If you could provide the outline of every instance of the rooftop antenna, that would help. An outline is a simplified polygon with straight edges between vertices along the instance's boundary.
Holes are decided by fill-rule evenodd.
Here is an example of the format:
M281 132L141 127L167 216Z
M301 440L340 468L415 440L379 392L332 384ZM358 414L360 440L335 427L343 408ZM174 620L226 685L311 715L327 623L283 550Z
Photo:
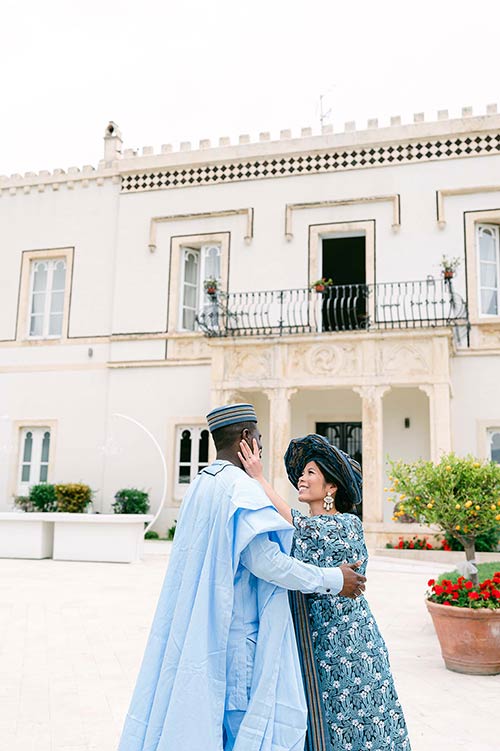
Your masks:
M325 110L325 99L328 95L335 87L333 84L328 90L319 96L319 114L320 124L322 128L331 116L332 112L332 108Z

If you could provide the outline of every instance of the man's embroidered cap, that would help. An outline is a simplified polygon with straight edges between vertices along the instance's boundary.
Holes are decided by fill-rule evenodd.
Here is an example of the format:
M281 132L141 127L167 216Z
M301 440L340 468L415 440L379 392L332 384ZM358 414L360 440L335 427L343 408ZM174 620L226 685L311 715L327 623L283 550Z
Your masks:
M239 403L216 408L209 413L206 417L209 429L211 433L220 428L237 423L250 422L258 422L257 416L253 405L244 403Z

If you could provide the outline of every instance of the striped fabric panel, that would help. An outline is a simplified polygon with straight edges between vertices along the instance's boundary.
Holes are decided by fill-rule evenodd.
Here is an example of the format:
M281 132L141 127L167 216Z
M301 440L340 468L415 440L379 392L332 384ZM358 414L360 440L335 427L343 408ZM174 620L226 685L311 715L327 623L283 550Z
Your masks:
M321 695L321 689L317 673L308 614L307 609L307 600L305 595L299 592L289 592L289 598L298 648L308 709L308 727L304 751L334 751L324 713Z

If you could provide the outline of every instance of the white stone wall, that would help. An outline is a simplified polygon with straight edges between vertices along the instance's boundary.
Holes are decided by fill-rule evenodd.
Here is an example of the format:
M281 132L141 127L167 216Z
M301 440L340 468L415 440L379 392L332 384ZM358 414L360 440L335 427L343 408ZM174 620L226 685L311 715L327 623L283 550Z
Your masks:
M500 154L434 160L331 172L127 193L120 192L120 179L130 172L220 161L322 150L359 148L363 144L439 136L445 139L448 131L466 136L467 122L425 124L421 134L404 127L366 134L347 134L182 153L119 159L99 165L98 171L0 180L0 242L2 262L0 296L0 507L7 508L15 488L19 451L15 426L47 420L56 423L53 474L56 481L86 481L96 490L96 507L107 511L116 488L131 485L150 489L153 509L161 492L160 464L145 436L111 415L121 411L141 421L156 436L167 455L169 470L168 509L158 524L162 532L175 516L179 504L173 489L175 425L189 419L202 420L212 405L211 349L201 336L175 338L166 328L170 291L178 295L179 280L172 277L171 252L178 237L229 233L229 291L303 288L322 271L309 265L318 249L310 247L311 226L355 222L375 222L374 265L367 272L377 283L439 276L441 254L463 258L454 286L459 293L466 294L464 213L500 208ZM471 335L472 348L460 347L451 361L452 446L459 452L484 453L484 434L488 424L500 423L500 321L490 321L487 342L480 326ZM57 342L29 342L15 334L22 300L18 301L22 252L74 248L68 340ZM429 399L412 381L412 388L389 391L383 396L384 452L408 458L431 455ZM363 412L359 394L333 380L331 389L303 390L292 396L291 434L308 433L316 420L360 420ZM250 387L238 396L254 399L261 415L264 440L270 445L272 419L267 396ZM327 201L333 205L295 209L291 217L291 240L285 234L286 205ZM471 119L471 130L500 129L499 117ZM440 225L436 212L436 191L471 189L470 193L444 196ZM253 209L253 237L248 238L248 215L226 213L237 209ZM150 249L153 218L179 216L156 225L155 247ZM400 200L401 224L395 227L394 207ZM404 416L411 418L411 430L401 427ZM447 414L441 417L441 438ZM447 378L447 364L439 367ZM489 190L473 192L475 185Z

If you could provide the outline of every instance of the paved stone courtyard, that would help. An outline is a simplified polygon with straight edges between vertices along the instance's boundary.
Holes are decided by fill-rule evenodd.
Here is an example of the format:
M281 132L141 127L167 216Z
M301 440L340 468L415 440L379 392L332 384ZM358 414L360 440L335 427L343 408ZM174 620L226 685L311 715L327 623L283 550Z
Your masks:
M149 541L144 562L130 565L18 560L0 560L0 751L115 751L166 566L170 544ZM427 579L444 566L425 562L399 562L372 557L368 572L369 580L367 595L389 648L398 691L404 707L414 751L498 751L498 735L493 721L500 699L500 676L488 677L463 676L444 669L433 628L425 608L423 596ZM203 751L196 748L174 751Z

